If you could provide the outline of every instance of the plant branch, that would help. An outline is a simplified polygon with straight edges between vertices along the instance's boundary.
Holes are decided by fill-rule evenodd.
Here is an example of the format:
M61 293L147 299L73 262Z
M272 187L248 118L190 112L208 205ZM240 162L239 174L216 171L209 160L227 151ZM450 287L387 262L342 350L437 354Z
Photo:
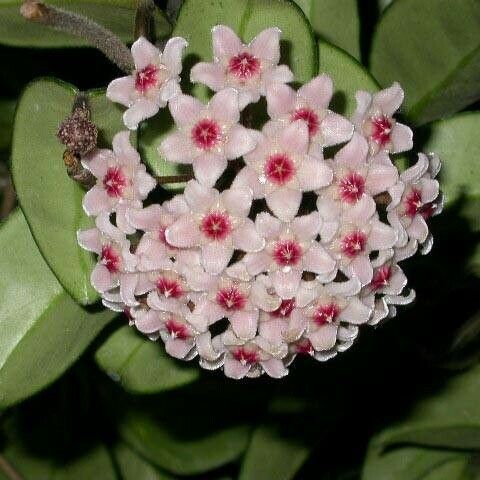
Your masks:
M130 73L135 69L131 53L124 43L111 31L81 15L46 4L39 0L25 0L20 9L21 14L28 20L37 23L52 27L57 30L65 32L82 38L86 40L102 52L114 63L126 73Z
M9 480L23 480L23 478L20 474L3 455L0 454L0 471L2 471Z
M151 37L153 33L153 17L155 8L155 4L153 0L137 0L137 5L135 17L134 38L137 39L142 36L148 40L152 40Z

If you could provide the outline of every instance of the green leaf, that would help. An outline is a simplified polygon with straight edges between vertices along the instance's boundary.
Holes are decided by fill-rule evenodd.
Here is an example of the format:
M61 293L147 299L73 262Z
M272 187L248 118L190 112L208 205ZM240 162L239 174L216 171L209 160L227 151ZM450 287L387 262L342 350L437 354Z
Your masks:
M252 419L260 403L257 399L254 405L241 395L242 388L231 388L224 383L210 382L205 377L202 381L174 391L146 397L128 396L117 391L111 393L107 408L114 417L112 421L117 427L120 435L125 442L147 460L161 468L176 475L192 475L209 471L235 460L246 450L251 429L245 422L245 418Z
M232 27L244 41L248 42L263 29L276 26L282 30L282 63L288 64L294 73L297 81L303 82L313 77L317 71L318 56L316 43L310 25L301 11L296 5L286 0L212 0L208 2L201 0L186 0L181 8L177 22L172 35L185 37L189 43L184 64L184 76L188 77L190 67L197 61L212 61L211 28L219 23ZM157 153L157 148L163 137L172 127L172 121L168 113L164 111L142 128L139 134L139 144L144 160L158 176L170 176L184 173L184 167L164 161ZM204 100L208 97L206 87L198 85L192 89L194 95ZM187 84L183 90L190 91L191 87ZM177 188L179 185L171 185L170 188Z
M412 408L407 417L388 427L372 441L372 448L378 448L383 451L388 447L403 444L410 444L434 447L465 449L480 449L480 403L477 398L480 390L480 364L469 370L450 378L441 386L427 397L419 399Z
M89 313L73 301L58 282L39 252L21 211L15 211L0 229L0 269L2 273L0 277L0 303L2 307L0 314L0 407L6 407L32 395L60 376L78 357L101 330L114 317L112 312Z
M377 449L370 449L362 473L362 480L404 480L408 479L423 480L474 480L473 476L469 474L469 464L473 454L444 450L439 450L416 447L401 447L382 454Z
M142 336L129 326L125 325L114 332L98 349L95 354L95 359L98 365L112 378L128 391L139 394L152 393L178 388L199 378L199 370L197 366L182 365L186 362L177 361L166 354L162 342L153 342Z
M320 41L318 45L319 49L319 73L326 73L332 77L335 93L330 107L338 113L349 116L354 112L356 107L355 94L357 90L363 90L374 92L379 91L379 85L366 69L355 59L340 49L324 41Z
M478 134L478 127L480 123L480 112L466 112L445 120L438 121L428 125L418 131L418 135L427 138L423 147L424 151L432 151L437 153L442 160L442 167L440 175L441 188L445 194L446 206L450 207L461 201L461 213L469 222L470 227L473 232L480 232L480 217L478 213L480 206L480 161L480 138ZM480 275L480 243L475 253L470 260L470 267Z
M295 0L303 11L310 22L316 35L341 48L357 59L360 59L360 21L358 11L357 0Z
M372 72L382 86L388 86L394 81L399 81L406 93L406 111L412 121L421 124L450 115L462 109L480 98L480 37L478 33L480 26L480 3L476 0L457 0L453 9L451 0L396 0L385 12L379 22L373 38L370 62Z
M0 99L0 151L4 151L9 149L11 141L11 137L16 101L9 99Z
M5 0L0 5L0 16L2 20L0 24L0 44L20 47L51 48L91 46L88 42L79 37L74 36L25 20L20 13L21 0ZM135 2L128 0L53 0L48 3L85 16L112 31L124 41L129 42L133 41L133 31L135 11ZM155 31L158 38L165 38L170 32L171 28L166 18L161 10L157 8L155 12Z
M239 480L262 479L289 480L293 478L307 458L311 449L303 444L282 434L270 425L261 425L254 432L249 446L244 458L241 469Z
M113 447L113 453L120 472L122 480L173 480L173 477L163 472L161 472L139 456L124 444L120 443Z
M40 250L45 259L67 292L77 301L82 304L90 304L100 298L90 285L90 276L94 263L93 256L79 247L76 238L76 233L78 229L91 227L92 222L83 211L81 203L86 191L68 177L62 158L64 148L55 136L58 126L70 113L77 90L73 86L51 79L41 79L31 83L25 90L19 101L16 113L12 145L12 174L19 201ZM114 134L124 129L121 118L121 109L106 99L103 91L96 90L89 93L90 106L92 111L92 120L99 128L103 144L107 146Z

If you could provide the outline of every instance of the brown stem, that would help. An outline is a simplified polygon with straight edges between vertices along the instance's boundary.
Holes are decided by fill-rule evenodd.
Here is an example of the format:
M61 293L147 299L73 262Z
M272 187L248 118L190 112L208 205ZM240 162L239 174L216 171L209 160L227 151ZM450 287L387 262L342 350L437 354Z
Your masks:
M155 177L156 180L158 185L170 184L186 182L193 179L194 178L193 174L180 174L182 175L168 176L159 176Z
M27 20L45 25L64 32L83 38L105 54L110 60L126 73L131 73L135 68L131 53L122 41L111 31L81 15L46 4L39 0L25 0L20 9L20 12Z
M8 216L14 208L16 203L16 195L10 176L5 179L6 183L3 189L3 197L2 202L0 208L0 219L4 219L8 217Z
M23 480L23 478L20 474L3 455L0 454L0 471L2 471L9 480Z
M155 4L153 0L137 0L137 5L135 17L134 35L135 39L136 39L142 36L148 40L152 40L151 36L153 32L153 19Z

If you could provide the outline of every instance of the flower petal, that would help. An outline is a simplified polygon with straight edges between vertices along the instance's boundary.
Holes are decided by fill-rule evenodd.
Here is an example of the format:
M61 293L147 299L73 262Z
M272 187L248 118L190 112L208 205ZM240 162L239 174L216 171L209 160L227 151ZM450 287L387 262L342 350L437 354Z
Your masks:
M288 152L300 154L307 154L309 145L309 136L308 127L305 121L301 120L293 122L287 126L280 132L279 141L280 146Z
M165 343L165 348L166 352L172 356L172 357L180 359L184 359L194 346L190 342L176 338L169 338Z
M77 240L80 246L86 250L100 254L102 249L102 246L100 232L97 228L91 228L93 229L81 230L77 231Z
M146 231L154 231L160 228L161 222L165 214L162 207L156 203L145 208L137 210L129 209L127 213L127 217L129 222L134 228L139 229Z
M110 198L106 192L105 189L97 185L94 186L94 187L87 191L83 199L82 205L85 212L89 216L94 216L98 215L103 212L110 212L112 209Z
M212 28L212 39L213 53L215 58L219 58L225 56L229 57L238 54L243 48L243 44L232 29L223 25L218 25Z
M147 310L144 314L139 316L135 318L135 325L139 331L145 334L153 333L159 331L162 326L162 322L158 313L153 310Z
M133 59L137 70L141 70L147 66L152 63L156 63L160 55L160 51L144 37L139 37L132 45L131 50Z
M281 30L278 28L274 27L262 31L250 42L249 46L253 55L261 59L270 61L273 64L277 64L280 59L280 40Z
M230 129L225 147L225 157L230 160L238 158L254 150L256 146L257 142L256 138L252 134L252 130L246 128L241 125L235 125Z
M311 240L317 236L319 232L321 224L321 220L320 215L316 212L311 212L310 214L297 217L292 220L291 227L298 239L305 241Z
M255 222L257 230L260 234L268 240L274 239L279 235L282 225L280 221L267 212L260 212L256 217Z
M236 188L232 188L225 190L221 193L221 200L228 212L232 215L238 217L246 217L250 211L253 197L251 189L247 187L238 187Z
M351 139L334 157L335 164L351 168L355 168L364 163L368 153L368 144L365 138L357 133L354 133Z
M336 263L330 256L327 252L318 242L314 242L307 252L305 253L303 261L305 270L319 274L324 274L332 271L336 268Z
M342 309L339 315L339 320L353 324L362 324L367 322L371 316L372 310L360 301L358 297L354 297L349 299L346 307Z
M207 186L213 186L223 173L227 167L227 159L215 153L205 153L194 159L193 164L193 168L195 176L200 183Z
M321 327L317 330L308 334L307 337L312 344L313 348L317 351L323 351L328 350L334 347L336 342L337 332L338 327L334 324L326 324Z
M172 245L182 248L189 248L198 245L200 238L200 230L192 215L184 215L166 229L165 234L166 240Z
M92 285L98 292L102 293L114 287L118 283L114 277L108 270L105 266L101 264L97 264L93 270L91 274L90 279Z
M224 368L224 372L227 377L235 379L240 379L244 377L248 373L251 368L251 365L247 363L243 364L235 359L228 355L225 357Z
M297 178L303 191L311 191L319 189L330 184L333 178L333 173L329 166L323 161L315 159L309 156L305 156L303 161L297 172Z
M279 83L274 83L268 87L266 91L267 111L270 118L275 119L283 115L288 114L294 111L296 98L297 96L295 91L287 85Z
M235 334L241 339L245 340L249 340L255 337L257 330L257 326L259 314L258 309L248 310L234 312L229 318L232 328Z
M158 151L160 155L170 162L177 163L188 164L192 163L194 156L193 147L190 140L183 133L176 131L166 136L158 147Z
M206 272L213 275L218 275L226 268L233 254L233 247L227 244L218 242L212 242L202 246L202 264Z
M394 229L387 225L379 221L373 221L371 230L368 239L368 243L372 250L381 250L393 247L397 239L397 235Z
M283 299L289 299L294 298L299 287L302 274L302 272L298 270L291 270L288 272L284 272L279 270L279 271L272 272L269 276L271 279L274 288L277 294Z
M169 104L169 109L176 124L181 127L190 126L194 124L201 114L205 107L200 101L193 97L185 94L180 94L172 99Z
M135 90L135 81L134 76L131 75L115 79L108 85L106 93L107 98L112 101L119 103L127 107L129 107L132 101L131 97Z
M354 276L356 278L360 281L362 285L366 285L372 280L373 274L373 270L370 259L365 255L359 255L353 259L349 266L350 275Z
M300 191L291 189L287 187L281 187L266 196L266 201L268 206L279 219L286 222L291 221L296 215L300 206L302 198L302 194Z
M192 67L190 74L190 81L193 83L200 83L207 86L214 91L219 91L224 87L226 78L224 69L220 63L214 63L200 62Z
M404 93L399 83L395 82L392 85L392 86L377 93L373 97L373 106L380 108L382 113L388 116L392 116L400 107L403 101L404 97Z
M324 73L314 78L304 85L298 90L298 95L304 98L308 102L308 106L316 110L318 109L323 110L327 109L333 94L333 83L330 77Z
M353 205L349 206L345 209L344 214L344 219L346 222L350 222L354 223L358 225L363 225L373 216L376 211L376 205L374 199L369 195L365 194Z
M190 180L187 184L184 190L184 196L187 203L192 210L199 213L205 213L216 203L218 196L218 192L214 189L208 187L201 184L195 180Z
M233 242L236 249L242 250L246 252L259 252L264 248L265 244L265 240L260 235L257 231L255 225L252 220L247 218L242 226L236 229L233 233Z
M240 115L238 99L238 91L233 88L224 88L212 97L208 105L209 110L213 118L223 123L230 124L234 124L240 121Z
M165 46L161 57L161 61L168 69L171 74L175 75L179 75L182 70L182 51L186 48L188 44L184 38L180 37L173 37L168 40Z
M323 139L322 145L326 147L345 142L351 139L354 129L353 124L341 115L329 111L326 116L321 122L320 127L322 133Z
M138 125L141 121L154 116L159 111L160 105L158 101L154 101L146 98L138 98L132 105L131 107L124 112L123 117L124 124L131 130L137 130Z
M280 359L272 358L268 360L260 362L265 372L269 376L273 378L280 378L284 377L288 374L288 370Z

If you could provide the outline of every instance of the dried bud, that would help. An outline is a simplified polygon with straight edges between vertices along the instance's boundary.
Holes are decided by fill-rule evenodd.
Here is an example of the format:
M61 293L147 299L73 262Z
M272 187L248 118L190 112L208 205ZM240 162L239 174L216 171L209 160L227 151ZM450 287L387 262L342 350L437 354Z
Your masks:
M46 6L41 2L34 0L26 0L22 5L20 9L21 15L28 20L38 22L42 22L48 14L48 10Z
M84 107L78 107L73 110L71 115L61 124L56 135L62 143L73 153L81 155L85 155L96 147L98 132L97 127L90 121L90 117L88 109Z

